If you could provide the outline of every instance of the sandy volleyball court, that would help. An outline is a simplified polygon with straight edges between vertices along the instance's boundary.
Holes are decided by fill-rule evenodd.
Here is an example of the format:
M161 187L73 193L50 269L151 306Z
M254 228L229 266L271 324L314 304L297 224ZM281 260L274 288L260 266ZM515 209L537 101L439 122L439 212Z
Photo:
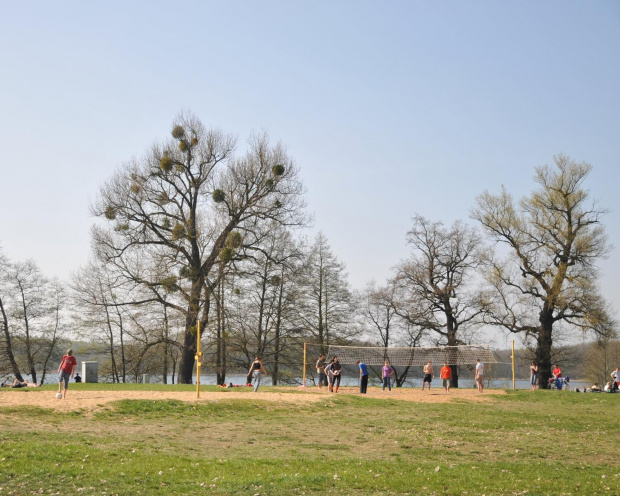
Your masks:
M60 411L68 411L83 410L90 411L99 409L114 401L126 399L155 400L167 400L171 399L188 402L215 402L237 399L270 401L285 404L302 404L320 401L331 396L336 396L336 393L328 393L326 387L320 390L315 387L308 388L278 387L275 392L269 387L263 387L256 394L250 390L240 391L229 390L201 392L198 400L195 392L159 391L83 391L70 389L66 400L55 399L55 391L43 391L34 389L22 390L0 389L0 407L27 406L49 408ZM480 402L489 400L492 396L506 394L503 390L486 390L482 395L473 389L454 389L448 395L440 388L425 391L409 388L395 388L391 392L383 391L379 388L369 388L366 397L390 399L414 402L441 403L460 400ZM338 395L359 395L359 389L352 387L340 388Z

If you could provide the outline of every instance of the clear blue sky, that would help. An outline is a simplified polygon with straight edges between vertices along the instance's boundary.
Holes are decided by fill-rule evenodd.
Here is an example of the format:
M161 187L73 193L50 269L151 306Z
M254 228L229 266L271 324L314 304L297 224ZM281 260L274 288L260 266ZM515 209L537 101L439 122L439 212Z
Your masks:
M588 184L593 196L612 212L605 219L610 240L618 247L602 265L604 295L620 310L620 213L618 160L620 156L620 1L478 1L474 2L358 1L146 1L3 2L0 17L0 147L3 157L0 187L0 245L12 259L34 258L47 274L65 277L89 258L89 204L102 184L122 162L141 155L154 140L165 137L177 112L189 109L207 124L238 135L242 143L252 130L265 130L286 144L302 171L310 210L315 216L315 229L325 232L336 255L347 264L352 285L360 289L372 277L381 283L398 260L406 256L405 236L415 212L446 223L467 218L476 196L486 189L497 193L503 183L517 198L531 190L535 165L551 164L553 155L560 152L595 165Z

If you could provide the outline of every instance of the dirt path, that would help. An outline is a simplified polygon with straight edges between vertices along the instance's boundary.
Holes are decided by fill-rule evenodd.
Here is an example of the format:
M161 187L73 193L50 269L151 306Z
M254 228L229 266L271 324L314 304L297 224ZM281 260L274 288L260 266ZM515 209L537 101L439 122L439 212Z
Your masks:
M305 404L323 400L327 397L336 395L327 392L326 387L321 390L315 387L304 389L292 387L288 388L278 387L278 393L266 387L255 393L248 391L241 392L228 390L209 392L202 391L198 400L195 392L157 391L89 391L69 390L66 399L61 400L55 399L55 391L27 390L18 391L7 389L0 390L0 407L30 406L35 407L50 408L58 411L95 410L111 402L124 399L166 400L171 399L188 402L201 402L224 401L236 399L260 400L286 404ZM493 396L506 394L503 390L487 390L482 395L473 389L456 389L447 394L439 388L430 391L408 388L395 388L390 392L375 388L369 388L367 397L429 403L445 403L456 399L477 402L489 401ZM342 387L337 395L359 395L359 389L352 387Z

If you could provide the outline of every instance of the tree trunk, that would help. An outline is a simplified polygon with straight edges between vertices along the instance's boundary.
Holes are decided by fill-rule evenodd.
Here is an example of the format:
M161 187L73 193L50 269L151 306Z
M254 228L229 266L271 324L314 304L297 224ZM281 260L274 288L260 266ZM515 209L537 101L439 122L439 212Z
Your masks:
M402 374L399 376L396 372L395 375L395 387L402 387L403 384L407 378L408 372L410 367L408 365L404 370Z
M217 290L216 305L215 309L216 313L216 361L215 365L216 371L216 384L221 385L225 384L224 355L224 345L223 340L224 330L223 307L223 296L224 292L223 287L223 264L220 262L220 269L219 283L216 289Z
M552 376L551 370L552 366L551 359L552 337L552 330L553 320L550 312L542 312L539 319L540 323L540 326L537 338L537 346L535 356L539 371L538 376L539 385L540 389L549 389L549 380Z
M165 341L164 343L162 371L163 373L163 384L168 384L168 361L169 345L168 341L169 337L169 326L167 312L167 307L163 305L164 317L164 333Z
M278 382L278 378L280 357L280 342L281 326L282 314L284 277L283 273L281 273L280 278L278 301L276 312L275 336L274 343L275 352L272 373L272 385L276 386Z
M196 334L195 330L197 325L200 296L203 284L203 280L199 278L193 282L193 286L191 291L186 318L185 332L179 367L178 384L192 384L194 363L195 363L196 345Z
M13 372L16 378L21 382L23 382L23 378L20 372L13 353L12 346L11 337L9 331L8 319L6 314L2 300L0 298L0 310L2 314L4 331L5 344L6 348L4 351L4 353L10 364Z
M455 326L453 317L451 315L451 308L448 303L447 307L450 313L447 314L447 346L459 346L459 341L457 338L457 326ZM452 376L450 384L451 388L459 388L459 382L458 367L456 364L456 356L453 360L451 356L449 361L453 363L450 367L452 371ZM444 365L440 364L442 366Z

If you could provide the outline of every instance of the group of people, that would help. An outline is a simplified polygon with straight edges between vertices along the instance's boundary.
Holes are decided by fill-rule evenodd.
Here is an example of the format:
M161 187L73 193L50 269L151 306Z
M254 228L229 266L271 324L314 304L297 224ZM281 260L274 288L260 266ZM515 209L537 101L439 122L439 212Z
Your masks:
M328 364L323 354L320 354L316 363L316 369L318 377L318 387L321 388L327 386L330 392L337 392L340 385L342 368L337 356L334 356ZM382 386L382 390L388 389L390 392L392 387L392 379L396 374L395 369L390 365L389 361L385 361L381 370ZM369 373L368 365L359 359L356 363L359 370L359 376L360 394L366 394L368 385ZM449 394L452 378L452 367L445 361L440 371L440 376L442 380L445 391ZM484 388L484 380L485 365L478 359L476 365L474 378L479 392L482 393ZM432 379L435 377L434 368L430 360L423 368L424 376L422 386L423 391L427 385L430 391Z
M447 362L444 362L442 367L440 370L440 377L444 388L446 393L450 393L449 392L451 386L452 378L452 369ZM433 365L431 361L424 365L423 370L423 374L422 390L424 390L427 385L429 392L431 388L432 379L435 378L435 374Z
M610 374L611 380L606 383L602 391L607 392L615 393L620 391L620 368L616 367L614 371ZM601 392L601 389L596 382L590 389L591 392Z
M77 359L73 356L73 352L70 348L62 358L58 370L58 375L59 379L58 386L58 394L61 394L65 399L70 378L74 378L75 382L82 382L80 375L75 373L75 369L77 366ZM41 385L25 380L23 381L16 379L12 382L8 381L0 385L0 387L22 388L27 387L38 387ZM64 384L64 392L63 389L63 382Z
M323 354L320 354L317 361L316 366L318 377L318 384L319 388L327 386L329 392L337 393L340 386L341 380L342 365L340 363L337 356L334 356L328 364ZM367 385L367 378L366 383Z
M474 380L479 393L482 393L484 389L484 377L486 365L478 358L474 370ZM452 367L445 361L440 371L440 377L442 381L442 384L446 392L449 393L452 382ZM427 384L430 391L432 379L435 377L434 368L430 360L423 368L424 378L423 376L422 390L424 390Z

